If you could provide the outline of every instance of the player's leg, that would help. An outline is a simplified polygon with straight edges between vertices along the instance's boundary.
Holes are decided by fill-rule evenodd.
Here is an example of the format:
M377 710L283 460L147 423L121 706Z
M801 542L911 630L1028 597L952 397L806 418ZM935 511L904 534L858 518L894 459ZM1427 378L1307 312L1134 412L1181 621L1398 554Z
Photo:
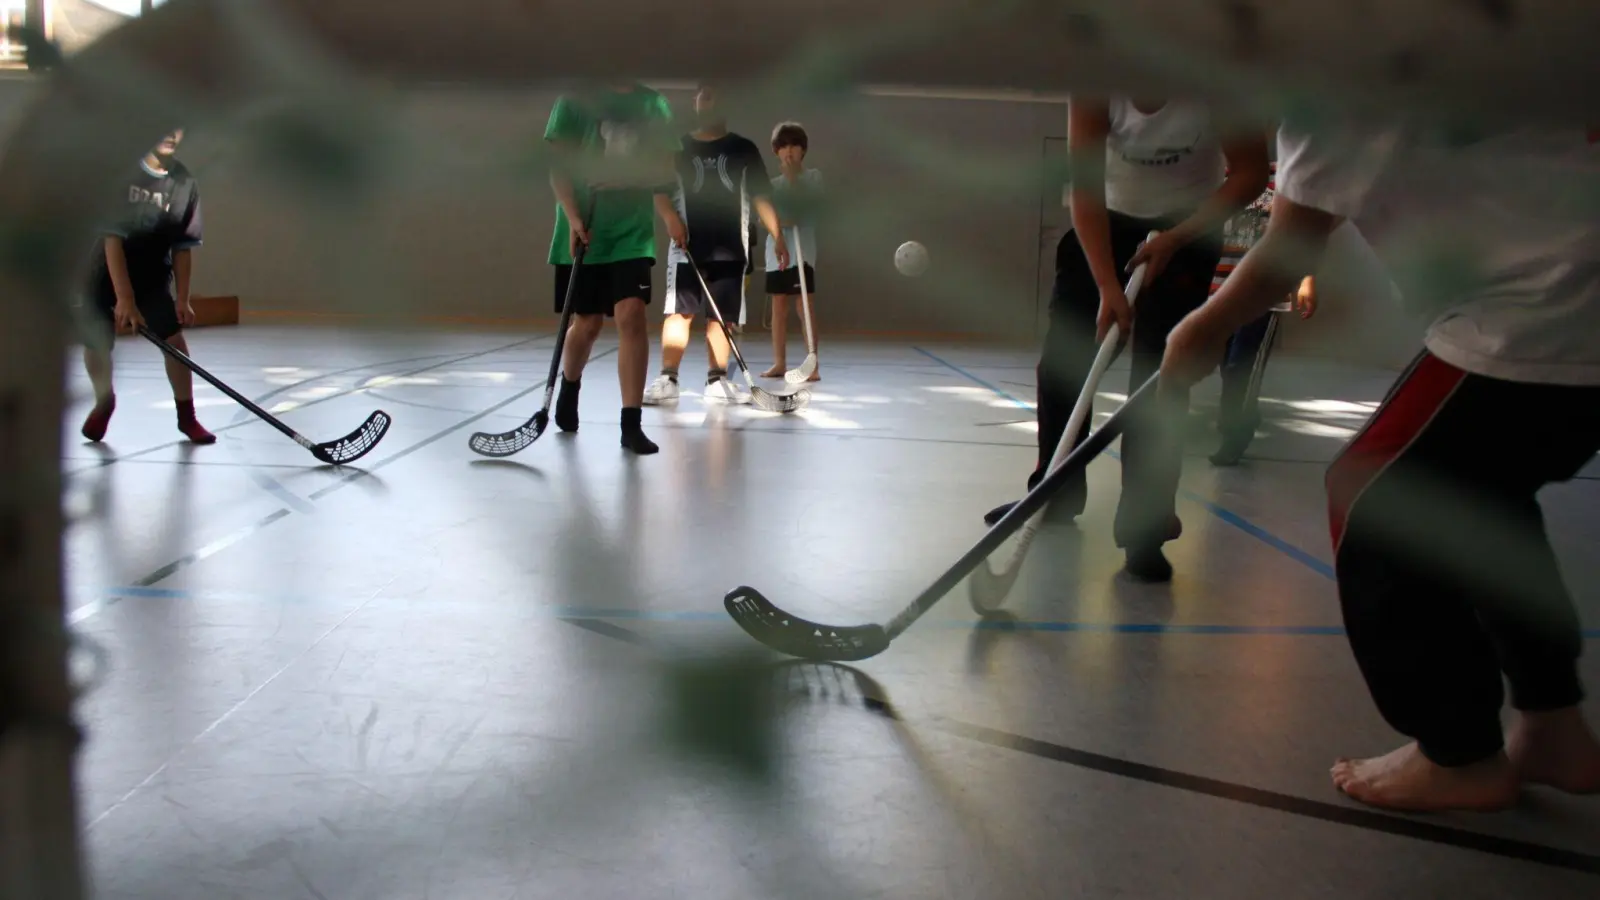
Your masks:
M1219 373L1221 384L1221 396L1217 427L1221 442L1219 448L1211 457L1211 463L1220 466L1231 466L1237 464L1253 439L1255 431L1261 423L1256 398L1249 397L1249 387L1257 356L1261 349L1273 313L1269 312L1243 328L1230 339Z
M1544 530L1536 493L1547 484L1568 479L1600 449L1600 389L1519 384L1466 374L1424 352L1329 470L1327 483L1341 605L1350 644L1381 715L1412 742L1380 758L1337 761L1331 776L1345 794L1375 805L1408 810L1497 809L1515 802L1520 776L1501 735L1502 673L1511 684L1513 703L1523 714L1512 745L1529 778L1576 790L1600 790L1600 745L1576 708L1583 697L1576 664L1583 645L1578 620ZM1504 428L1505 416L1515 409L1519 427Z
M708 367L705 389L705 399L717 402L748 403L751 399L748 393L740 389L728 376L730 352L728 336L721 325L712 320L708 310L706 332ZM718 309L730 327L738 327L744 315L744 267L742 263L715 263L708 266L705 273Z
M1143 581L1168 581L1173 574L1162 550L1163 544L1182 534L1174 504L1183 460L1183 429L1189 405L1189 392L1162 391L1129 426L1122 439L1122 491L1114 525L1115 542L1125 550L1127 574ZM1159 370L1169 332L1182 319L1206 301L1210 282L1221 256L1220 241L1202 238L1175 252L1163 272L1143 289L1135 304L1133 329L1129 346L1130 368L1129 394Z
M657 405L677 400L680 396L679 368L691 336L694 316L700 314L702 306L699 289L692 271L687 264L675 261L669 256L664 299L664 318L662 328L662 366L659 374L645 389L642 402L646 405Z
M198 422L194 404L192 371L176 359L163 355L166 373L176 405L178 429L192 442L198 444L213 444L217 439ZM138 297L139 311L150 331L173 348L186 355L190 355L190 350L178 319L175 305L170 295L164 292L153 292Z
M98 296L85 300L80 308L82 313L83 357L86 372L94 392L94 404L81 427L81 433L88 441L97 442L103 440L115 409L116 402L114 389L112 351L115 339L114 301Z
M1099 305L1099 290L1075 231L1070 231L1059 241L1056 253L1056 271L1049 308L1050 320L1036 372L1037 463L1026 484L1030 491L1045 477L1055 450L1067 426L1097 352L1096 321ZM1118 271L1123 270L1149 229L1148 223L1111 213L1111 234L1113 255ZM1082 512L1087 500L1087 473L1079 469L1070 475L1068 484L1051 508L1053 516L1070 520ZM985 513L985 524L994 525L1016 504L1012 500ZM1089 421L1072 440L1074 447L1088 435Z
M573 432L579 428L579 404L582 376L595 343L602 329L606 313L610 307L605 303L614 264L583 265L572 299L573 309L562 352L561 377L553 419L562 432ZM556 265L554 307L560 313L574 269L569 265Z
M763 378L782 378L787 370L787 328L791 302L798 302L798 270L792 267L790 269L766 272L766 293L771 297L772 307L771 333L774 364L761 374Z
M655 262L647 257L616 263L609 291L615 301L612 309L619 334L618 373L622 401L621 422L621 445L633 453L644 455L656 453L659 448L642 431L642 404L649 359L647 308L650 298L651 270Z

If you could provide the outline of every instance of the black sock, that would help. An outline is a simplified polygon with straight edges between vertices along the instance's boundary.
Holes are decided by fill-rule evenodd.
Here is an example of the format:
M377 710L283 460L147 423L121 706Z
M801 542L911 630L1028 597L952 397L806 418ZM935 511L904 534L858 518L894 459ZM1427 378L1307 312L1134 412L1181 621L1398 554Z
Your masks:
M707 376L707 384L709 385L720 379L726 378L728 373L726 369L714 368L709 368Z
M638 407L623 407L621 417L621 446L636 454L647 455L656 453L660 448L642 432L642 409Z
M671 368L663 367L660 374L669 378L673 383L677 383L679 374L677 368Z
M579 429L579 417L578 412L581 381L571 381L562 375L556 405L554 419L560 430L564 432L573 432Z

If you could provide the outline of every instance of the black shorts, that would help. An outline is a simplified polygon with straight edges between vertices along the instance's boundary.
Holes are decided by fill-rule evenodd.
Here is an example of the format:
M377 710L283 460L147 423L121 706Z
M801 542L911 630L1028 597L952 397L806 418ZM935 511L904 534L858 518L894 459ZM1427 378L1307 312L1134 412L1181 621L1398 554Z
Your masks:
M742 262L712 261L699 266L722 317L730 324L742 324L744 320L746 264ZM704 290L689 263L679 263L669 269L664 312L668 314L713 317L710 309L705 303Z
M770 295L799 295L801 291L799 271L797 267L791 266L790 268L778 271L769 271L766 275L766 293ZM808 263L804 265L805 285L807 293L813 293L817 290L813 266Z
M638 298L648 305L651 301L654 260L649 258L636 258L606 263L584 264L578 276L573 297L573 315L613 315L615 305L625 299ZM573 268L571 265L556 265L555 270L554 297L554 311L561 314Z
M173 296L169 290L158 288L135 288L135 304L147 327L158 337L165 341L182 332ZM97 347L108 347L115 338L115 294L104 291L91 291L78 307L82 311L81 322L85 342Z

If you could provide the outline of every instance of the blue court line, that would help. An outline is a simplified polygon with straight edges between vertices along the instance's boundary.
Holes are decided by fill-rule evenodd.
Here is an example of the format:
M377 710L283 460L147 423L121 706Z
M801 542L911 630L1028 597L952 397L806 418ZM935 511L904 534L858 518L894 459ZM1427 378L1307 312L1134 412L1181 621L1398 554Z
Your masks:
M1336 578L1333 566L1307 551L1277 536L1209 499L1186 489L1179 489L1180 496L1203 507L1215 517L1255 538L1330 580ZM999 387L981 378L960 366L946 360L921 347L913 347L912 349L944 367L1022 408L1033 408L1031 404L1025 402ZM1108 450L1108 455L1120 459L1116 451Z
M1013 632L1138 634L1162 635L1167 634L1248 636L1344 636L1343 627L1308 625L1259 626L1250 625L1088 622L1009 620L939 619L927 621L924 627L952 630L974 630ZM568 606L541 606L536 609L552 618L611 620L661 623L728 622L726 613L719 610L662 610ZM162 599L196 601L217 600L271 601L290 600L305 602L305 598L284 598L225 591L193 591L169 588L127 586L108 590L106 596L110 599ZM1600 639L1600 628L1583 631L1585 639ZM85 609L98 605L91 603L77 609Z

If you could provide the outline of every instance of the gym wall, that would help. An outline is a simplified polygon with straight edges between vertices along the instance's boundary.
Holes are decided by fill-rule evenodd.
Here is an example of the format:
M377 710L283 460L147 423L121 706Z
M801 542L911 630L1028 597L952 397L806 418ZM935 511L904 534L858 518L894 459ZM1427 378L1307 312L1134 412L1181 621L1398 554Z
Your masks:
M197 291L240 295L248 320L303 321L424 316L439 324L511 324L553 318L551 274L545 262L554 205L543 179L490 176L486 164L538 143L555 94L547 91L485 93L444 86L408 92L403 98L403 123L444 158L397 168L369 204L353 207L336 196L285 189L274 167L295 167L291 158L266 159L231 136L203 127L192 130L181 155L202 180L208 241L197 265ZM1060 185L1029 183L1028 176L1065 136L1065 104L1034 101L859 95L832 106L775 110L768 116L734 115L729 126L767 150L771 127L782 118L802 121L811 136L810 164L822 170L832 206L819 236L819 317L826 332L888 337L950 338L1032 344L1042 335L1049 283L1040 261L1052 259L1054 235L1043 228L1060 199ZM1418 328L1401 317L1370 262L1363 267L1335 267L1321 276L1322 312L1311 323L1287 322L1283 350L1397 368L1415 348ZM895 246L913 238L930 248L933 270L919 280L900 276L891 264ZM26 102L31 75L0 75L0 135ZM686 129L693 118L690 91L666 91ZM751 327L761 327L760 271L752 281Z

